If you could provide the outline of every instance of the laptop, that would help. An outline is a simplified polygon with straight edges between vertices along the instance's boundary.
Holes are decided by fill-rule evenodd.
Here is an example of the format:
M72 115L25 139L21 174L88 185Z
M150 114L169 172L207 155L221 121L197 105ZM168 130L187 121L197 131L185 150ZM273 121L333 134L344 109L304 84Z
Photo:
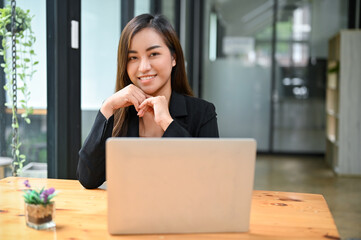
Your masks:
M108 204L108 230L110 234L153 234L188 233L243 232L248 231L249 227L251 201L253 188L256 152L256 143L255 139L165 138L109 138L106 143L106 169Z

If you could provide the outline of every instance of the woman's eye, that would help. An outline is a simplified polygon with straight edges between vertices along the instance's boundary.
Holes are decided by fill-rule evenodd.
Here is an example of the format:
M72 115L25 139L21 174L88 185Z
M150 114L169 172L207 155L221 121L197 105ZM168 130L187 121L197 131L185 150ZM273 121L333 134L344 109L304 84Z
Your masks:
M128 59L129 61L132 60L136 60L138 58L134 56L130 56Z
M153 53L151 53L150 56L156 56L160 54L156 52L155 52Z

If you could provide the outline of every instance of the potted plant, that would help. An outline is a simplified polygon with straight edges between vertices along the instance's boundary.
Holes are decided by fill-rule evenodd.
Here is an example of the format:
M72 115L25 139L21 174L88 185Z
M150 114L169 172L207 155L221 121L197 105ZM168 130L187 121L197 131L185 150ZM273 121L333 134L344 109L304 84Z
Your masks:
M55 213L55 202L51 201L56 194L55 189L53 188L46 189L42 188L41 190L32 190L28 180L24 180L24 184L27 188L24 192L25 209L26 225L37 230L51 228L56 226L54 221Z
M34 59L36 55L34 51L33 46L36 40L34 33L31 28L32 17L29 10L25 11L18 7L15 8L15 22L14 31L13 33L11 24L12 13L12 9L11 5L8 5L3 8L0 8L0 35L2 38L2 49L0 49L0 53L3 57L4 61L1 65L6 76L7 81L4 88L8 96L8 102L4 104L12 110L12 118L13 140L11 145L13 156L13 175L18 176L21 171L26 160L26 156L20 152L21 143L18 132L19 128L17 105L17 97L23 97L19 102L20 106L23 110L21 116L29 125L31 123L29 116L33 112L33 108L29 106L30 94L28 83L32 78L36 70L33 68L39 63ZM12 48L12 44L16 43L16 65L14 62Z

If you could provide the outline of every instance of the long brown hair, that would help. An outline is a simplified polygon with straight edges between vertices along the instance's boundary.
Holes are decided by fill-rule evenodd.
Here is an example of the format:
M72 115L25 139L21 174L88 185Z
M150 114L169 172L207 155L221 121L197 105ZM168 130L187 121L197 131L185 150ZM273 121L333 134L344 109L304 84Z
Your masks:
M179 40L176 33L171 25L163 16L159 15L154 16L149 14L143 14L134 18L127 24L122 32L119 42L118 49L118 63L117 67L116 92L132 83L127 73L128 53L131 41L134 35L145 28L153 28L161 35L165 43L176 60L176 64L173 68L171 74L171 87L173 91L186 95L193 96L193 94L188 82L185 69L185 65L183 53ZM114 126L112 136L126 136L128 125L127 123L129 107L121 108L115 111L114 116Z

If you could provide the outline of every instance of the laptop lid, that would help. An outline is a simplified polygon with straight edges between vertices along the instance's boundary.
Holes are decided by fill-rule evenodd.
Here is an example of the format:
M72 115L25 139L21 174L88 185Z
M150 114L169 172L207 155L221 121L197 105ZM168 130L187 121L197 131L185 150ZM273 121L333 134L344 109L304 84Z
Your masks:
M106 143L106 168L108 203L108 231L112 234L141 234L174 233L229 232L241 232L248 231L249 227L251 199L252 195L256 152L256 141L252 139L216 139L194 138L109 138Z

